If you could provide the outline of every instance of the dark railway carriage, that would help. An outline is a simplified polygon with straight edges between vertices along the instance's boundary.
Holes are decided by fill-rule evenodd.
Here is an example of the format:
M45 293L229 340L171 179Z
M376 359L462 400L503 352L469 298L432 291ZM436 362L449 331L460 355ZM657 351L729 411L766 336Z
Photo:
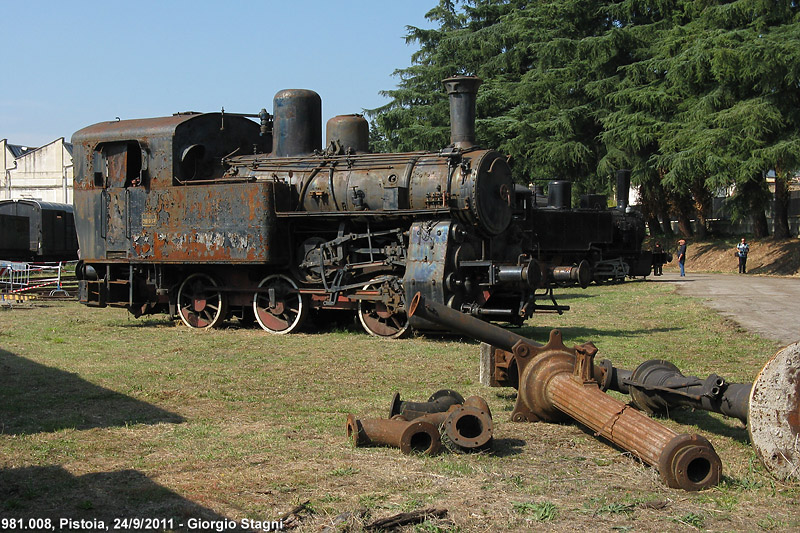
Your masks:
M642 214L628 207L628 191L630 187L630 170L619 170L617 174L617 206L607 209L605 195L585 195L581 197L580 207L571 208L571 182L551 181L546 198L528 192L531 208L525 218L525 224L531 231L531 245L538 260L555 264L576 264L584 260L589 264L592 279L597 282L623 280L629 277L643 277L649 275L653 258L651 252L640 250L645 234L645 223Z
M23 261L68 261L77 259L78 244L73 215L73 206L66 204L43 202L36 200L0 200L0 259Z
M398 337L410 327L404 305L414 293L475 315L519 323L538 309L559 307L536 304L537 296L552 296L548 285L555 272L575 277L579 269L554 269L535 260L527 243L530 231L512 222L515 201L510 169L502 153L474 147L474 102L479 80L467 77L444 81L451 98L452 145L436 153L366 154L368 127L360 115L336 117L328 123L326 149L320 147L321 103L318 94L304 90L284 90L274 97L274 117L261 110L261 126L245 117L225 114L187 114L164 118L103 123L83 129L72 136L75 149L75 202L83 263L78 269L81 302L91 305L125 306L136 315L168 311L193 328L213 327L231 316L257 321L266 330L282 334L297 330L311 310L354 310L368 333L386 337ZM414 327L431 326L419 321Z

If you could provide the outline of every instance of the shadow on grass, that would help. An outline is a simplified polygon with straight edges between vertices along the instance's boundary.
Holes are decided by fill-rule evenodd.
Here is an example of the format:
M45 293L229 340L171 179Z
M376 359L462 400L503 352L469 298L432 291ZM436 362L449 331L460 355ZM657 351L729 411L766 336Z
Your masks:
M81 429L120 426L131 424L181 423L185 420L180 416L147 403L91 383L71 373L34 362L0 349L0 371L3 381L0 390L0 433L11 434L29 434L55 431L68 428Z
M731 418L727 421L721 420L706 411L698 410L694 410L688 408L678 408L670 410L669 417L673 420L682 424L701 428L705 431L733 439L744 444L749 444L750 441L747 429L742 422L735 418Z
M527 444L526 440L513 438L494 438L492 446L491 455L498 457L505 457L520 454L524 452L524 448Z
M226 527L224 531L251 531L203 506L199 505L156 483L139 471L133 470L93 473L75 476L60 466L32 466L22 468L0 469L0 512L5 518L23 518L23 525L28 525L27 519L51 519L54 531L74 529L87 530L91 529L108 530L120 529L130 531L160 531L165 530L190 531L191 520L229 524L235 527ZM123 517L150 517L171 522L158 522L149 528L120 524L114 520ZM78 527L59 521L62 519L93 524L97 521L103 521L107 528L89 527ZM211 531L222 530L207 526L191 528L197 531Z
M178 321L163 317L161 318L155 318L152 317L148 318L131 318L127 321L123 323L114 323L115 326L126 328L155 328L159 327L164 328L173 328L177 326Z
M574 300L589 299L594 298L598 295L593 294L583 293L577 293L573 292L567 293L560 293L556 292L554 295L557 302L568 300ZM549 299L542 298L539 302L550 303Z
M598 337L613 337L626 338L640 336L647 336L656 333L661 333L681 330L681 328L675 327L667 327L625 330L625 329L601 329L582 327L548 328L540 327L524 326L513 330L517 334L535 341L541 344L545 344L549 339L549 332L553 329L560 329L564 338L581 339L588 341Z

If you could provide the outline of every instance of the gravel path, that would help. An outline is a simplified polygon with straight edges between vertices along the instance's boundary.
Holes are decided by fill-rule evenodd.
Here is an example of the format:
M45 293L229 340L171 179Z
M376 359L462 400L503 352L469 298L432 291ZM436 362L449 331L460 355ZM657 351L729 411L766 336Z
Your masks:
M704 274L687 272L686 277L682 278L676 273L665 273L660 277L649 276L649 280L659 282L676 284L678 293L702 299L705 304L738 323L744 328L765 337L786 345L800 340L800 279L732 274Z

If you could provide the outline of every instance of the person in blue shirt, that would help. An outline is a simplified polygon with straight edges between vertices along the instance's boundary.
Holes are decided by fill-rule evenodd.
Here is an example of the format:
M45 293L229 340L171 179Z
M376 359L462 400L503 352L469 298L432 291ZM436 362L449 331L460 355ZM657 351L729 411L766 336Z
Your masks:
M680 276L683 277L685 276L685 269L686 249L687 247L685 239L680 239L678 242L677 258L680 269Z
M738 259L739 274L746 274L746 266L747 256L749 252L749 246L746 242L746 238L742 238L740 243L736 247L736 255Z

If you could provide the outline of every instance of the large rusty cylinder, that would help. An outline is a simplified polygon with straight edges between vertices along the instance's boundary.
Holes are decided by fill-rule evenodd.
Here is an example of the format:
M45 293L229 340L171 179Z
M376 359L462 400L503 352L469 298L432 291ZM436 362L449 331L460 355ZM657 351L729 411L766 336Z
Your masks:
M692 376L685 376L671 363L661 360L646 361L633 371L617 368L607 359L594 366L594 375L602 391L611 390L631 395L631 404L649 414L670 415L676 407L682 406L714 412L738 418L747 424L751 444L765 468L778 479L800 479L800 342L781 349L765 364L753 383L730 383L713 373L705 379ZM513 353L482 342L481 349L481 383L487 386L506 386L519 388L519 373L516 359Z
M712 445L702 437L695 435L680 435L601 391L595 376L594 356L598 350L591 342L569 349L563 344L559 330L551 331L549 342L544 346L433 302L427 302L418 294L413 298L409 314L418 314L427 320L453 326L455 330L482 341L507 346L514 356L519 377L519 389L512 417L513 421L558 421L571 418L593 429L596 434L629 451L646 463L658 468L662 478L668 486L691 491L707 488L718 484L721 474L721 462Z
M463 404L465 400L458 392L447 389L442 389L432 394L426 402L401 401L399 392L394 394L390 407L389 419L397 415L402 415L405 419L410 420L414 419L429 413L444 412L454 405L459 405Z
M511 222L514 206L513 183L511 171L505 155L494 150L473 150L461 153L416 152L389 154L357 153L353 154L287 157L275 157L273 153L229 158L231 176L279 183L288 190L291 201L276 206L277 212L340 213L345 212L384 213L416 215L427 214L432 216L449 213L462 222L478 227L487 235L494 236L506 230Z
M369 152L369 125L366 119L362 115L356 114L342 115L336 116L328 120L326 124L326 149L336 153L344 153L365 152Z
M602 392L596 383L580 383L569 372L552 365L550 370L556 372L548 378L533 371L526 379L526 383L546 379L548 383L542 388L547 402L545 406L533 405L537 408L555 409L595 431L595 436L600 436L629 451L644 462L657 468L662 478L669 487L694 491L718 485L721 475L721 462L712 445L703 437L696 435L679 434L649 418L644 414ZM524 396L530 387L522 386L519 396L527 406L534 399ZM551 354L544 357L557 358L559 354ZM538 382L536 388L542 387Z
M288 89L277 92L273 101L273 142L272 157L286 157L312 154L314 150L319 150L321 143L321 98L316 92L304 89Z
M441 449L441 440L438 427L430 422L422 420L416 420L408 421L400 419L356 419L354 415L348 414L346 427L348 439L356 446L382 445L399 448L404 454L417 453L428 455L435 455Z
M671 408L683 406L720 413L747 422L749 399L752 384L729 383L723 378L713 373L705 379L693 376L684 376L674 364L663 360L649 360L639 365L633 372L613 367L606 359L600 363L606 370L606 377L602 383L603 388L630 394L633 405L649 414L667 415Z

